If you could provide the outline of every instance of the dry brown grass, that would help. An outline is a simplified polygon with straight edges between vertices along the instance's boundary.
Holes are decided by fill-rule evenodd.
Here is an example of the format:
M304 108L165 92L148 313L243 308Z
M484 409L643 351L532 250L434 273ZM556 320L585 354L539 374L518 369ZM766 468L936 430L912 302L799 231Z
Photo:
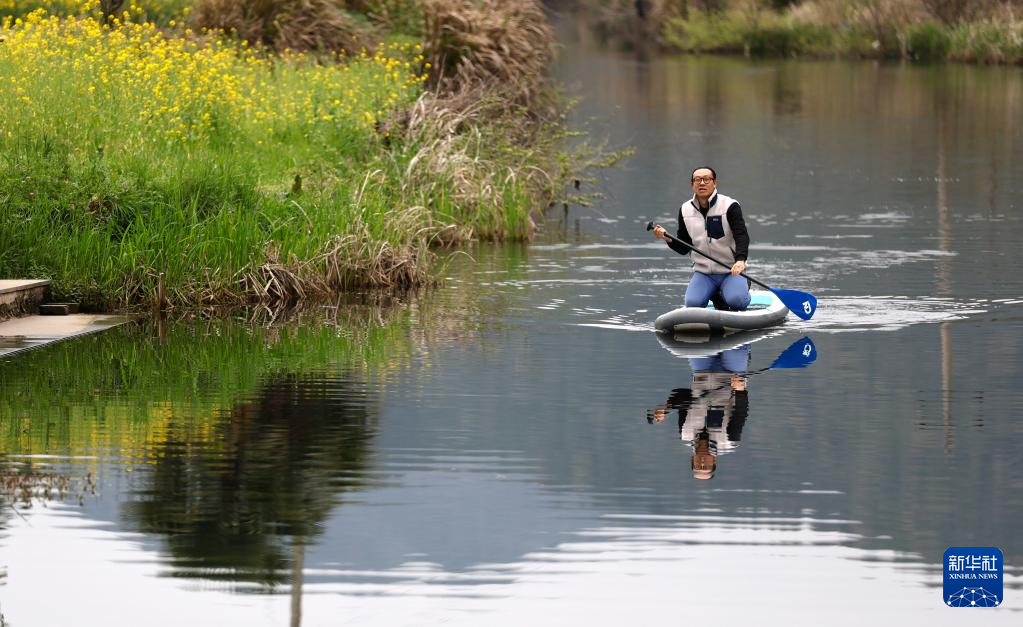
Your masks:
M333 298L338 294L360 289L383 289L397 293L432 284L435 280L430 271L434 257L424 241L394 243L372 236L362 222L356 221L346 234L337 236L314 258L303 261L293 257L285 259L274 242L267 243L262 263L251 265L238 272L230 284L207 282L186 286L171 300L185 306L239 306L259 303L272 306L288 305L303 301L321 302ZM416 219L430 225L422 210L394 212L391 223ZM406 226L394 226L396 232L409 233Z
M483 84L500 87L518 103L534 103L541 95L554 49L554 35L541 4L535 0L426 0L423 4L426 32L427 59L432 66L433 86L443 93L456 93L464 91L466 87Z
M400 175L402 198L410 205L429 205L441 215L450 213L450 223L436 225L428 240L434 245L450 245L476 238L489 240L526 239L532 236L535 225L526 211L529 206L543 207L562 180L558 172L548 172L544 157L545 152L556 153L549 145L558 135L558 129L546 126L540 120L509 106L501 91L474 84L451 94L426 93L409 109L392 122L392 132L407 156L406 165ZM499 219L516 213L522 214L516 219Z
M344 9L344 3L337 0L197 0L192 16L195 27L235 33L237 37L279 52L285 50L326 52L355 52L364 47L372 47L368 35L360 30L355 22Z

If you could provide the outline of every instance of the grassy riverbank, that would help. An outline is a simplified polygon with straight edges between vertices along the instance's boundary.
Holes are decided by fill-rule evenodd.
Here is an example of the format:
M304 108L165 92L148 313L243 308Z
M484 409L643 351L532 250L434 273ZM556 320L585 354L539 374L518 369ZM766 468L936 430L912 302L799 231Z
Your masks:
M480 239L526 239L533 228L530 212L546 206L563 188L576 163L563 150L560 108L536 65L515 66L516 58L548 60L553 37L534 1L430 3L431 11L418 16L406 2L282 2L330 11L330 28L310 14L282 31L280 16L242 23L235 18L228 0L202 0L187 23L146 21L146 2L104 20L99 2L88 3L77 15L52 16L42 11L4 20L0 35L0 96L6 107L0 122L0 275L53 278L56 298L77 300L94 309L128 308L152 303L161 275L171 305L225 304L323 297L362 287L406 288L429 283L433 276L431 246ZM471 30L499 21L505 30L491 33L490 48L465 46L454 23ZM233 37L197 29L200 24L237 24ZM492 52L511 42L518 52L493 61ZM168 0L157 3L164 18L178 9ZM303 52L291 48L305 41L313 49ZM270 36L259 24L272 23Z
M637 33L646 33L666 52L743 54L761 57L794 57L895 58L927 62L953 61L1006 64L1023 64L1023 3L1014 0L961 2L949 0L873 0L865 3L848 0L647 0L645 18L638 18L633 0L581 0L591 8L600 32L631 47L641 42Z

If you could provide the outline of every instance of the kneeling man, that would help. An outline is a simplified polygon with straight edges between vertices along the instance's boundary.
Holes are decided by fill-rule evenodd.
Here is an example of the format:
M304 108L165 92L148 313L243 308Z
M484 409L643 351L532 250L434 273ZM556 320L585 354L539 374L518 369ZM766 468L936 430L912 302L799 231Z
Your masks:
M679 209L677 239L711 256L725 261L732 260L733 264L730 269L720 265L701 255L693 255L694 272L685 294L685 307L706 307L711 300L717 308L741 311L747 308L751 299L748 280L740 275L745 269L748 256L749 238L739 202L718 192L716 186L716 173L711 167L698 167L691 173L691 183L694 196ZM653 233L656 237L667 240L668 246L682 255L690 255L690 250L680 243L667 238L664 227L656 226Z

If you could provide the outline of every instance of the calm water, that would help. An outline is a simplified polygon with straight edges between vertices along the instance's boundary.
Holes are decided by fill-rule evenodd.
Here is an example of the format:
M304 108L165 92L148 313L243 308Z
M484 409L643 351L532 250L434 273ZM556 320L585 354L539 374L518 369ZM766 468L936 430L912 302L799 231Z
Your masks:
M942 605L942 554L949 546L997 546L1006 557L1005 603L982 618L985 623L1019 624L1023 617L1023 421L1023 282L1017 269L1023 217L1023 71L1012 69L690 58L639 63L623 55L594 52L568 32L558 71L584 98L575 118L637 154L594 184L606 196L591 209L554 210L546 236L532 245L477 249L453 259L446 289L398 307L350 306L305 312L291 320L233 320L125 328L0 361L0 608L7 625L392 625L651 624L679 617L778 624L822 619L841 625L881 619L959 625L964 617ZM673 225L691 166L715 164L723 191L742 200L753 240L749 273L777 286L811 291L821 299L817 316L733 347L719 362L692 359L694 347L660 341L650 327L657 314L678 305L689 273L685 263L642 230L648 218ZM769 368L790 346L803 347L805 337L816 349L802 368ZM695 400L713 394L735 410L704 412ZM745 392L735 391L727 365L745 365ZM716 464L712 478L695 469L710 452Z

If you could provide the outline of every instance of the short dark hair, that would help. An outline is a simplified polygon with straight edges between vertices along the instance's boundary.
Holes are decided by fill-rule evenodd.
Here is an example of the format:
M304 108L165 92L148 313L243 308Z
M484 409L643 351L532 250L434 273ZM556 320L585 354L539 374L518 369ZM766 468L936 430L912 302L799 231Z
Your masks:
M706 169L710 170L712 174L712 178L716 181L716 171L710 166L703 165L697 167L692 170L691 175L691 183L693 179L696 171L702 169Z

